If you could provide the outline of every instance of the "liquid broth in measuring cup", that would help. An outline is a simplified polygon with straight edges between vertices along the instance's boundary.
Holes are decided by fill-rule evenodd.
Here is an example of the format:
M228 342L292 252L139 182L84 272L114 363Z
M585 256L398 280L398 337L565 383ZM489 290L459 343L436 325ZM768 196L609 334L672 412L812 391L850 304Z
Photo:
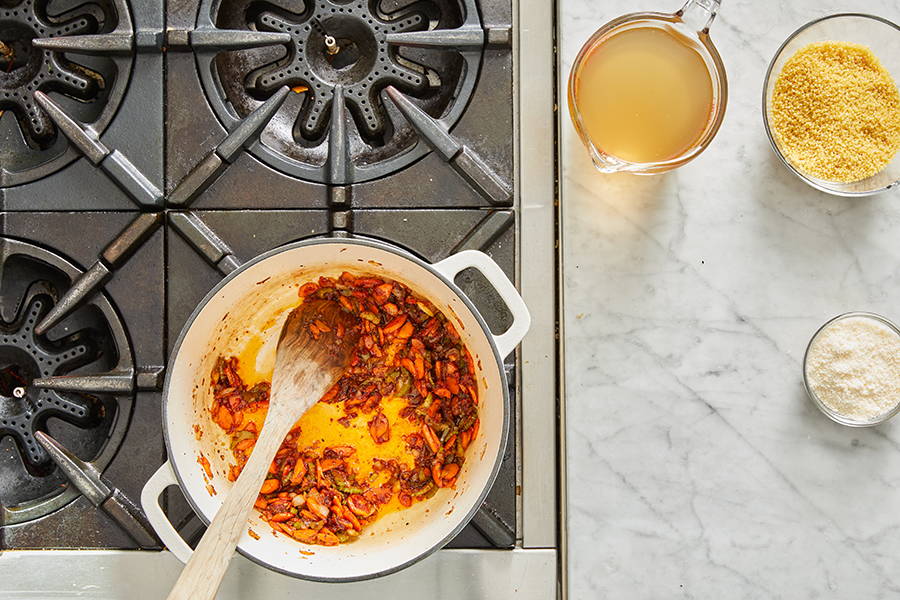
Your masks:
M572 120L597 169L603 172L658 173L679 167L699 155L711 142L723 119L727 96L727 80L724 65L709 35L709 29L718 11L720 0L687 0L681 9L672 14L651 12L626 14L605 24L587 40L576 58L569 78L568 97Z
M696 144L710 120L713 107L713 86L708 67L689 39L675 31L649 26L628 29L615 34L597 46L586 56L576 77L574 89L584 129L595 145L604 152L627 161L642 163L663 161L678 156Z

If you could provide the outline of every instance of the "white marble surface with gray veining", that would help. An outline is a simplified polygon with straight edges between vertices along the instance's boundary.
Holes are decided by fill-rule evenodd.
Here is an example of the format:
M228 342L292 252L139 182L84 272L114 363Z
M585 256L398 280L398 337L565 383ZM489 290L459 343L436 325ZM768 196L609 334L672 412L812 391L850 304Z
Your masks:
M869 199L841 199L813 191L786 170L771 151L761 123L760 99L765 67L783 39L804 22L836 11L871 12L900 22L900 4L895 0L843 2L832 0L726 0L711 33L728 69L730 96L725 121L713 144L697 160L674 173L653 178L595 173L564 112L562 117L570 592L572 598L833 598L852 599L900 597L900 420L874 429L849 429L831 423L806 399L801 380L801 357L811 334L825 319L847 310L872 310L900 321L900 194L897 190ZM581 43L606 20L634 10L675 11L679 0L560 0L561 77L565 77Z

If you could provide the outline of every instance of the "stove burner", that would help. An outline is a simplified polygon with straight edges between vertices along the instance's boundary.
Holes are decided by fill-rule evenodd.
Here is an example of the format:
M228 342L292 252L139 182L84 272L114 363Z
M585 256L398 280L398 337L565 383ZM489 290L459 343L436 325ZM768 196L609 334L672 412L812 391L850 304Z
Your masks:
M197 49L200 71L210 104L229 128L286 85L294 90L261 136L262 143L249 149L261 160L289 174L309 180L341 185L382 177L408 165L429 151L397 108L383 100L382 91L390 85L404 93L432 117L452 126L461 114L472 92L480 63L483 40L474 0L424 0L415 2L390 0L317 0L304 3L302 13L293 13L271 1L262 3L251 0L204 0L200 15L211 14L210 26L230 30L246 30L288 34L290 43L230 51ZM467 34L477 33L475 44L459 45L456 33L464 27ZM433 34L426 43L403 36L424 33Z
M65 290L80 272L63 259L43 249L15 240L0 238L0 320L0 504L4 509L6 525L36 518L62 506L78 495L78 491L69 488L47 452L33 437L36 430L48 431L79 456L102 470L113 456L128 424L132 400L103 394L89 395L31 386L33 379L73 374L116 372L127 372L132 369L131 351L123 329L112 307L102 294L98 294L45 335L37 335L33 329L52 307L61 290Z
M301 23L294 23L276 13L267 11L257 16L255 21L259 29L289 33L294 43L288 60L262 67L248 76L248 88L266 98L283 85L308 87L311 98L305 102L297 120L302 138L313 142L321 138L330 116L326 109L333 97L337 86L342 86L348 107L354 114L354 120L364 138L374 142L385 133L386 125L385 110L376 92L388 85L393 85L412 95L421 96L427 91L424 66L406 66L391 52L384 36L389 32L401 32L424 28L424 17L415 13L403 19L384 21L367 14L370 8L346 7L325 0L317 3ZM330 37L334 43L330 50L325 41Z
M34 431L43 428L51 415L81 427L89 426L96 417L96 408L90 401L80 398L66 397L53 390L28 390L27 386L35 378L69 373L80 366L94 361L98 358L97 351L89 341L81 342L86 332L74 333L55 343L39 339L34 333L34 326L46 312L53 302L49 295L29 292L29 301L21 304L20 313L12 323L0 323L0 436L9 435L14 437L29 474L46 475L52 468L53 464L46 452L33 438Z
M79 155L59 133L51 119L35 100L35 91L51 93L75 119L92 125L98 133L103 131L117 108L127 82L131 56L106 56L88 49L69 52L54 51L36 46L34 40L62 37L76 39L109 33L118 27L131 32L131 23L124 0L99 0L88 3L76 0L0 0L0 116L7 112L15 119L0 119L0 186L5 187L28 182L57 170Z
M55 135L53 123L34 101L33 92L38 89L57 91L84 101L93 99L104 84L102 76L91 69L68 62L60 55L35 48L31 42L37 38L97 33L97 21L90 15L79 16L60 22L53 22L45 14L45 7L39 7L34 0L23 0L16 7L0 8L0 41L6 49L4 58L6 64L0 63L0 108L8 109L15 113L27 142L38 147L46 147Z

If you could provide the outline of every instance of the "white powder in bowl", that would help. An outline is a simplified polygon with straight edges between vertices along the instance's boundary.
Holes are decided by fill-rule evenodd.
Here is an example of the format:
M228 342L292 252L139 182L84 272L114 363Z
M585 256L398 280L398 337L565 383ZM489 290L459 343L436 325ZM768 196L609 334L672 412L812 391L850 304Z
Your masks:
M808 385L819 400L836 413L856 422L865 423L874 421L894 409L900 400L900 335L893 329L879 320L864 316L849 316L834 320L823 328L813 340L807 354L805 368Z

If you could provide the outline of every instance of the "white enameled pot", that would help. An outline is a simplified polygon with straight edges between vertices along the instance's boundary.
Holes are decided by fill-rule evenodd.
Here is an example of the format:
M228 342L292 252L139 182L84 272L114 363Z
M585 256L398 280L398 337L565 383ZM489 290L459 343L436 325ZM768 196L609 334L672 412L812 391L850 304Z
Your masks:
M398 248L381 242L355 239L322 239L297 242L265 253L233 272L209 293L189 319L175 345L163 393L163 422L169 460L152 476L143 489L141 501L148 518L161 539L179 559L186 562L192 551L163 513L159 503L160 493L170 485L179 485L196 513L208 524L232 485L227 478L229 453L227 435L212 423L208 408L211 404L210 375L216 357L233 354L249 334L266 338L260 354L272 350L289 306L297 304L297 286L320 276L337 276L343 271L369 273L401 282L428 299L452 321L472 356L477 372L480 426L477 438L471 444L455 489L443 488L432 498L379 519L351 543L331 547L306 546L281 534L276 535L254 510L247 521L259 540L246 533L239 540L238 551L265 567L291 576L320 581L353 581L381 576L404 568L442 547L468 523L483 501L497 473L504 450L509 419L510 404L502 359L512 352L527 332L531 320L524 302L498 265L483 253L467 249L432 265ZM456 274L469 267L479 270L495 289L513 316L512 325L502 335L493 335L478 312L453 281ZM211 464L213 476L208 483L198 460L201 451ZM196 435L194 425L199 425L202 435Z

